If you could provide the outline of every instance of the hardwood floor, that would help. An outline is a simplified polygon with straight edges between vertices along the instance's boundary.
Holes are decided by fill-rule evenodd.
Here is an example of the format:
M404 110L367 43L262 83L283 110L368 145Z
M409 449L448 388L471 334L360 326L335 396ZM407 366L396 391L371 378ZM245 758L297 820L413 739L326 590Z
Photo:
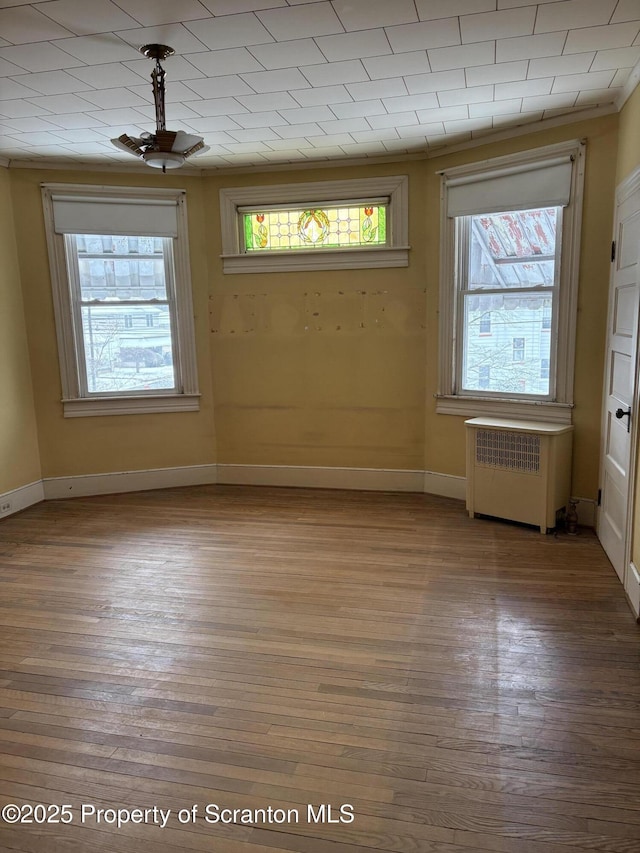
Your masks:
M15 804L26 819L33 804L32 823L0 823L0 853L174 853L191 850L224 853L353 853L376 850L403 853L551 853L640 852L640 634L617 579L593 534L542 536L533 529L467 516L460 502L423 495L212 486L44 503L0 523L0 805ZM241 810L232 823L206 822L206 804ZM308 804L333 806L342 822L309 822ZM268 808L290 811L291 823L279 823ZM64 822L40 824L48 816Z

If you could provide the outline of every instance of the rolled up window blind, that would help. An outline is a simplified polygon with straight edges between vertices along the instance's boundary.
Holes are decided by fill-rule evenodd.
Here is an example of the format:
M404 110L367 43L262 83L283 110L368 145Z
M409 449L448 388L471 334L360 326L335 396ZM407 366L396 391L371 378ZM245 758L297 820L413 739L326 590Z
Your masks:
M570 200L573 159L570 154L548 160L456 177L445 177L447 192L447 217L453 217L483 213L517 210L545 207L567 206Z
M166 199L151 200L145 199L64 195L60 193L54 193L52 197L55 233L98 234L133 236L177 237L177 201Z

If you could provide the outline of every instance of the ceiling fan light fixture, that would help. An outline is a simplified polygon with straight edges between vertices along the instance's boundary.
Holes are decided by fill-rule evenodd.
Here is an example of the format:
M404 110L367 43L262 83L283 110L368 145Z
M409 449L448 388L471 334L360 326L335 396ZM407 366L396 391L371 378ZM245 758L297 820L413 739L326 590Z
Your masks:
M143 153L142 158L149 167L159 168L163 170L180 168L184 164L186 159L184 155L176 152L170 152L154 150L148 150Z

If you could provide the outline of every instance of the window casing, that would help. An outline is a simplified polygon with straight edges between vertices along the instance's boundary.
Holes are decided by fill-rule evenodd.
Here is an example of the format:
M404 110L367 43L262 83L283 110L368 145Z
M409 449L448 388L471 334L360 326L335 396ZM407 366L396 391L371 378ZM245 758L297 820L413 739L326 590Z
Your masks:
M405 175L377 178L327 182L229 188L220 191L220 201L224 273L273 272L408 266L408 180Z
M53 291L65 417L171 411L193 411L199 408L184 191L117 187L109 188L74 185L47 184L42 187Z
M579 244L582 201L584 143L573 141L445 171L442 175L440 334L439 385L436 412L449 414L519 417L563 423L571 423ZM549 365L547 376L541 368L545 360Z

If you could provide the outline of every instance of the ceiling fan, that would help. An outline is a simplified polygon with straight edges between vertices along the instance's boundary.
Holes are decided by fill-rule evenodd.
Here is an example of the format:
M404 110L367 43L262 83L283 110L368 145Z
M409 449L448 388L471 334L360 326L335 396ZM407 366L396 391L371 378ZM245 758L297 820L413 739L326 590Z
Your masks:
M164 173L168 169L180 168L190 156L210 150L201 137L180 131L170 131L166 129L165 100L165 72L160 62L175 53L174 49L166 45L158 44L148 44L139 48L140 52L148 58L155 60L155 66L151 74L155 107L156 127L155 133L143 132L140 137L134 137L124 134L111 141L114 146L141 158L150 167L161 168Z

